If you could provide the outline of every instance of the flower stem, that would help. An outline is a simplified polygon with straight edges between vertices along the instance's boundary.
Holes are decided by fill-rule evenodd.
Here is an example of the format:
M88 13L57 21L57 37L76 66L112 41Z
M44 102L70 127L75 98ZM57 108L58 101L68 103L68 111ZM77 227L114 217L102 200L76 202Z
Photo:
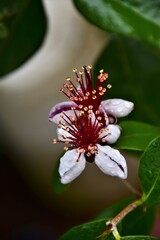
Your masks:
M131 183L126 180L122 180L121 178L121 180L128 189L137 196L140 197L143 195L132 185L131 184Z
M140 200L137 200L131 203L126 207L112 219L106 222L107 229L98 237L106 236L104 235L108 234L111 230L113 234L114 235L116 240L120 240L120 236L118 232L116 227L119 222L128 214L132 211L139 206L143 204L143 203L142 199L138 199Z

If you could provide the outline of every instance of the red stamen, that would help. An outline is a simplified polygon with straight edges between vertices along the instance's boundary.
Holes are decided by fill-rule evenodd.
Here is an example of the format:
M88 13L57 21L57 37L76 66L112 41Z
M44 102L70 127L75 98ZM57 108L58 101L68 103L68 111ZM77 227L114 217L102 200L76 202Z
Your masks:
M103 73L103 70L100 71L100 76L99 74L98 79L95 90L93 87L92 80L92 73L90 65L87 70L85 65L80 73L79 71L80 77L77 72L77 69L73 69L74 74L75 72L76 80L79 85L77 89L75 85L68 76L66 79L68 83L63 85L63 87L61 90L69 99L77 104L77 108L72 108L73 116L68 116L64 111L62 114L62 119L59 123L61 128L72 136L67 136L67 134L61 135L65 142L69 143L66 149L71 148L77 148L79 153L86 152L88 157L96 153L97 149L96 144L104 141L106 136L109 135L106 133L104 137L100 137L101 134L107 126L106 119L106 117L103 112L101 112L99 107L101 103L102 99L102 95L105 94L107 89L104 87L105 81L108 77L108 73ZM108 83L107 87L108 89L112 86ZM56 140L53 141L55 144Z

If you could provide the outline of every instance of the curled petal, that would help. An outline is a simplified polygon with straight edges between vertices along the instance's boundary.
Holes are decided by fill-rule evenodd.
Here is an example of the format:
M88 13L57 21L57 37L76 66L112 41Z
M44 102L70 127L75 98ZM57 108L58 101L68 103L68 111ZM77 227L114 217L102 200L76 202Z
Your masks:
M124 117L128 115L133 109L134 108L134 104L132 102L121 99L111 99L103 101L102 102L102 106L106 112L107 113L108 113L116 117Z
M76 103L69 101L65 101L67 102L63 102L55 105L51 110L49 114L49 121L53 122L57 124L59 124L59 121L63 121L62 116L61 118L62 112L67 112L65 113L69 116L70 115L74 115L74 111L70 109L73 108L71 107L77 108L77 104L74 104Z
M59 128L58 126L57 131L58 140L65 142L71 141L73 137L73 135L72 135L68 132L60 127Z
M106 142L110 144L112 144L116 142L120 136L121 133L120 128L118 125L113 124L109 124L105 130L104 128L104 130L100 136L101 138L105 139Z
M116 176L120 178L125 179L127 178L127 167L125 159L120 153L119 151L112 148L108 146L102 146L98 144L97 145L98 149L98 153L95 157L95 162L98 167L106 174L113 176Z
M66 152L60 160L59 173L61 178L61 182L64 184L70 183L72 181L81 174L81 173L84 169L86 164L85 158L83 152L79 157L79 153L77 153L76 149L74 149Z

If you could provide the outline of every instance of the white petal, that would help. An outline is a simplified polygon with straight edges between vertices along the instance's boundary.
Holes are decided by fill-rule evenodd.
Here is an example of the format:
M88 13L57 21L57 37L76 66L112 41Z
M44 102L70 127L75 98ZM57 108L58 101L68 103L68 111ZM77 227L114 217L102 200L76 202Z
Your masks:
M109 124L105 130L104 128L104 130L100 136L101 137L105 139L107 143L112 144L116 142L120 136L121 133L120 128L118 125L113 124Z
M66 152L60 160L59 173L61 177L61 182L64 184L70 183L72 181L81 174L81 173L84 169L86 164L86 162L83 152L81 155L79 159L78 160L79 154L80 153L77 153L76 149L74 149Z
M70 109L72 108L70 107L77 107L77 106L74 102L68 101L65 102L63 102L55 105L51 110L49 114L49 121L53 122L57 124L59 124L59 121L62 121L63 123L63 120L61 116L62 115L63 115L62 113L64 110L67 115L67 116L74 115L75 117L74 111Z
M101 103L106 112L107 113L108 113L115 116L116 117L124 117L128 115L133 109L134 108L134 104L132 102L121 99L111 99L107 100L101 102L103 103Z
M106 174L113 176L116 176L120 178L125 179L127 178L127 167L125 159L120 153L119 151L112 148L108 146L102 146L98 144L97 145L98 149L98 153L95 157L95 162L100 169Z
M57 128L57 132L58 140L65 142L70 141L72 140L70 139L74 137L71 135L71 134L60 127Z

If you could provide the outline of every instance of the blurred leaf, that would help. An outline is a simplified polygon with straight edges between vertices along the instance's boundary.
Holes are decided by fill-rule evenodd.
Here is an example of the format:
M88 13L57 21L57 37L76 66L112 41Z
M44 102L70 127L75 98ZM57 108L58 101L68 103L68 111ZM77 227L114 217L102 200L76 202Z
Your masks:
M124 208L129 204L135 200L135 197L131 197L129 198L123 199L109 206L101 213L97 216L96 220L105 219L105 218L107 219L115 217L115 215L116 215Z
M1 0L0 5L0 77L12 71L18 67L34 54L36 50L40 47L44 38L46 31L46 18L41 0Z
M121 122L120 125L121 129L122 127L121 136L115 146L120 149L134 150L139 151L144 151L149 143L155 138L159 136L160 136L160 128L145 123L132 121L128 121L124 122Z
M73 0L76 6L81 13L91 22L104 30L116 33L122 34L122 35L135 38L151 44L155 46L160 47L160 1L143 0L139 1L140 0L125 0L121 1L117 0L96 0L92 1L88 0Z
M133 235L142 235L149 234L153 226L155 218L156 213L156 209L155 207L149 208L145 208L142 206L140 206L132 212L127 215L122 221L121 226L122 224L121 234L122 236ZM127 198L120 201L108 207L99 215L97 219L112 218L114 217L129 204L133 202L136 199L132 197L133 198Z
M116 37L112 39L110 43L104 50L100 56L95 66L94 76L99 75L99 70L103 68L109 73L109 78L108 82L112 84L112 88L107 92L107 98L120 98L127 99L134 102L135 106L134 110L127 118L151 123L156 125L160 124L160 109L159 105L160 101L160 93L159 95L160 83L159 79L160 73L160 69L159 65L160 61L160 54L152 49L145 46L139 42L134 40L129 39L125 39Z
M149 145L146 150L143 154L140 160L139 171L139 177L141 182L142 188L144 192L143 201L145 201L148 205L159 204L160 204L160 137L159 137L155 139L149 144Z

